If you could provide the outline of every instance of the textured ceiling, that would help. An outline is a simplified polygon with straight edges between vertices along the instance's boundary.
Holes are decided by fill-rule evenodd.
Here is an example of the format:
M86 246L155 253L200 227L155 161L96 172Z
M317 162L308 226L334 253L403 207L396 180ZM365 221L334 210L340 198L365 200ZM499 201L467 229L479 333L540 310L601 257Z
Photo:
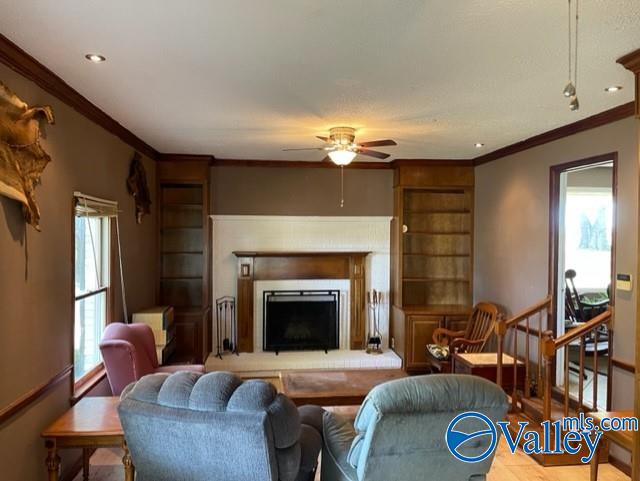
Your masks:
M589 0L581 2L579 87L580 112L570 112L561 91L567 80L567 2L562 0L270 0L183 1L135 0L0 0L0 31L126 127L160 151L211 154L219 158L321 160L323 152L281 152L284 147L319 146L313 136L326 134L328 127L345 124L358 128L358 141L392 137L400 145L385 149L395 158L469 158L633 100L632 75L614 62L618 57L640 47L640 0ZM107 63L95 65L83 59L87 52L99 52L107 57ZM605 94L604 87L617 84L626 87L616 94ZM487 144L482 151L473 147L475 141Z

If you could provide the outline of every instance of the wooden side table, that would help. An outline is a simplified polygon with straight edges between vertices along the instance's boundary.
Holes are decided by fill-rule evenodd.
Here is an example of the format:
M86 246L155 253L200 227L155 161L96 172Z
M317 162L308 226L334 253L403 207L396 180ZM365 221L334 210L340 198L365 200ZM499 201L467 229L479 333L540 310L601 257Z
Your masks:
M57 451L63 448L83 448L83 480L87 481L89 477L89 458L92 449L106 447L121 447L124 451L123 461L125 476L125 481L134 481L134 468L131 457L125 442L124 435L117 411L119 397L86 397L81 400L46 429L42 433L48 453L46 460L49 481L59 481L60 460Z
M596 453L593 456L590 463L590 481L597 481L598 475L599 460L601 459L601 451L607 447L603 441L609 441L614 443L631 452L633 448L633 431L602 431L602 436L598 444ZM587 413L587 415L593 418L595 424L599 425L603 418L624 417L634 417L633 411L615 411L609 412L599 411Z
M459 374L468 374L480 376L493 382L497 381L497 353L452 353L453 372ZM506 392L511 392L513 389L513 357L503 353L502 361L503 363L503 387ZM517 377L518 389L524 390L525 372L525 366L523 362L519 360L517 362Z

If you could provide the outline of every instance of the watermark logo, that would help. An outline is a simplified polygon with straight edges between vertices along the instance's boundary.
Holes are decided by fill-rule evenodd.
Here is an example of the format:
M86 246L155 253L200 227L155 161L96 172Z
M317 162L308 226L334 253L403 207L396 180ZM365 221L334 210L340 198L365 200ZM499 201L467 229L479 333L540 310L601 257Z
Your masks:
M622 417L602 418L598 424L591 418L582 413L575 417L567 417L553 421L545 421L529 429L529 422L521 421L510 426L510 421L500 421L494 424L488 416L472 410L455 416L447 427L445 438L448 449L455 458L466 463L475 463L487 459L495 451L500 434L504 436L508 448L513 455L520 446L524 454L579 454L582 463L588 463L596 453L597 446L604 431L638 431L638 419L634 417ZM468 452L475 452L471 456Z
M472 463L479 462L490 456L496 448L498 437L497 429L493 422L484 414L477 412L466 412L456 416L448 426L445 437L447 446L452 455L463 462ZM463 454L464 448L470 446L471 442L478 443L479 438L488 438L489 442L484 450L478 454L471 456ZM474 420L474 426L481 426L480 428L470 432L463 429L461 425L465 424L465 420Z

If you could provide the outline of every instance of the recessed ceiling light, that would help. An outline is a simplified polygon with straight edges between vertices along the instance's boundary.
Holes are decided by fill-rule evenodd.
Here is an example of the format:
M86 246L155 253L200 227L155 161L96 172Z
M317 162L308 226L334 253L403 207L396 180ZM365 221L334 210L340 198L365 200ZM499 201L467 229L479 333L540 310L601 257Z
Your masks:
M616 92L623 89L623 87L621 86L610 86L603 89L607 92L611 93Z
M85 58L90 61L94 63L101 63L107 60L106 59L103 55L92 53L85 55Z
M478 143L480 142L474 144L476 148L480 148L484 147L485 144L483 143Z

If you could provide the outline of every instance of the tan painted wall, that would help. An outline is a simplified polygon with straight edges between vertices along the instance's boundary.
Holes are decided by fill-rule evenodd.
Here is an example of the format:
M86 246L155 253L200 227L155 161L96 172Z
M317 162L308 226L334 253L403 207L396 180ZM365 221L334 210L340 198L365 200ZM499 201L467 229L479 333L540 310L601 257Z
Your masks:
M115 137L11 70L0 64L0 79L30 104L49 104L54 108L56 125L47 127L43 145L53 159L45 171L36 195L40 205L42 217L40 234L30 227L25 230L20 207L16 202L0 197L0 353L0 406L5 406L36 386L46 381L72 362L72 340L73 316L71 274L72 268L72 193L77 190L92 195L118 201L122 211L120 218L127 300L131 311L154 304L155 244L155 218L147 215L142 226L135 225L133 199L127 194L125 182L133 149ZM45 477L43 444L39 437L40 431L68 407L69 383L65 382L0 428L0 478L9 481L41 480ZM148 159L144 160L152 190L155 184L155 164ZM28 279L25 280L25 232L28 251ZM116 295L116 312L122 317L120 298Z
M212 194L213 210L215 214L260 215L358 216L377 215L393 215L393 170L356 169L344 169L345 206L340 209L340 168L274 168L252 167L213 167L212 172Z
M618 173L617 240L616 271L634 275L635 287L632 293L616 292L616 307L614 357L634 364L634 349L637 284L635 277L637 261L638 177L638 133L636 119L629 118L581 133L482 165L476 169L475 268L475 300L491 300L503 305L510 314L544 298L548 289L549 166L597 155L617 151L619 156ZM614 374L613 407L620 409L632 408L633 403L633 376L617 369Z

